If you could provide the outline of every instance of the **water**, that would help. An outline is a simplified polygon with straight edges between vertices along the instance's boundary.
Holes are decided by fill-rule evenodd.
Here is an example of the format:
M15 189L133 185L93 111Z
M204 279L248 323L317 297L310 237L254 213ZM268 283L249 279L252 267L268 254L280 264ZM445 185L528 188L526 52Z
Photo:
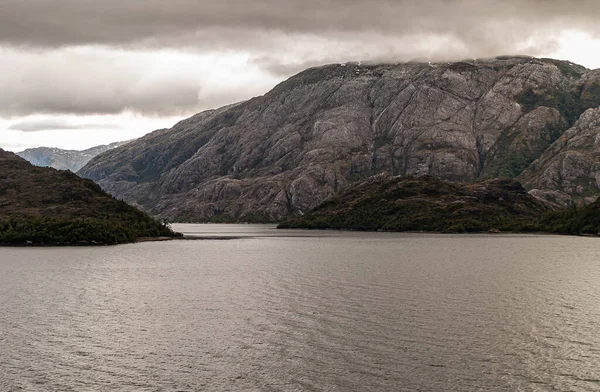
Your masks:
M551 236L484 235L470 236L414 234L277 231L269 226L183 225L176 229L203 236L234 237L229 240L176 241L90 248L0 248L0 391L522 391L600 391L600 239Z

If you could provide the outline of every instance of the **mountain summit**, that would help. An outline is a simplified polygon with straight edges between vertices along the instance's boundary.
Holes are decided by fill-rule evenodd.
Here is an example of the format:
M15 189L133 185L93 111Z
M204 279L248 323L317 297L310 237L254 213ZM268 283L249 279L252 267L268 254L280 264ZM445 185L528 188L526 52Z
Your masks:
M159 130L95 157L79 173L96 181L107 191L160 217L178 221L234 220L249 221L277 220L285 216L303 214L353 182L384 172L396 176L432 176L445 180L467 182L497 177L516 178L522 174L527 188L543 188L544 196L555 199L582 198L598 191L600 168L577 169L595 159L595 145L580 146L583 132L596 132L600 125L591 120L600 114L600 73L569 62L518 56L447 63L413 63L380 65L338 64L308 69L280 84L263 96L216 110L203 112L177 124L171 129ZM572 151L582 148L587 151L579 154Z

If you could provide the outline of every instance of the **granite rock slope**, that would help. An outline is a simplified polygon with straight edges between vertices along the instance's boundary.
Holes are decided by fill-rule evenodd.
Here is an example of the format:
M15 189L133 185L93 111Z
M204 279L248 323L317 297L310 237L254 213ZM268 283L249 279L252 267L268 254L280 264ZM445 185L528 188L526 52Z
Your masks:
M178 221L259 221L278 220L285 216L303 214L353 182L383 172L396 176L431 176L450 181L469 181L497 177L517 177L572 125L586 108L598 106L596 95L581 87L587 83L593 91L596 82L587 69L569 62L525 57L500 57L492 59L444 63L414 63L379 65L339 64L309 69L285 81L263 96L216 110L201 113L179 123L171 129L160 130L94 158L78 173L99 183L105 190L162 218Z
M574 127L567 131L526 170L520 175L520 179L528 188L533 188L534 192L542 192L544 197L548 199L557 198L566 194L570 196L577 202L587 204L594 201L598 197L600 186L600 109L589 109L581 117Z

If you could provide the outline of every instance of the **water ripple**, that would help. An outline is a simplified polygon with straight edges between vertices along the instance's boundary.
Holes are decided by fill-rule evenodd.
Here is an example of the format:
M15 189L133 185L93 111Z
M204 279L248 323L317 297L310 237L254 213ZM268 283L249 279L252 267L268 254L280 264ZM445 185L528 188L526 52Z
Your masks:
M236 237L230 241L179 241L96 248L0 249L0 391L474 391L600 391L600 335L596 333L600 320L600 242L587 238L532 236L448 236L378 233L359 233L277 232L266 226L190 226L181 226L193 234Z

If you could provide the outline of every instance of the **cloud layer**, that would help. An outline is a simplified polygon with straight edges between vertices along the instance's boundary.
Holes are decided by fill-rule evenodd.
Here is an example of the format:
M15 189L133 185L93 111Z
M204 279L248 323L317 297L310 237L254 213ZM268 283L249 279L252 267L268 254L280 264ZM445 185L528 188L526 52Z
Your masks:
M95 115L138 114L147 118L163 119L169 116L185 116L205 109L217 107L265 93L278 82L307 67L334 62L353 61L397 62L415 59L448 60L511 54L547 55L565 47L564 32L579 32L593 38L599 35L600 2L596 0L221 0L3 0L0 15L0 87L0 124L12 124L4 134L16 138L20 131L41 133L54 129L93 132L95 123L85 119ZM37 115L50 119L35 124L24 118ZM66 123L58 117L72 114L77 121Z
M244 73L240 72L244 60L219 56L203 56L164 51L125 51L103 48L83 48L79 47L26 52L14 49L0 50L3 60L0 64L0 85L3 91L0 95L0 116L7 117L24 116L37 113L48 114L112 114L130 111L156 116L183 114L230 103L242 97L248 98L261 93L273 83L255 67L243 67ZM264 81L252 84L251 75Z
M113 124L89 123L90 124L81 123L75 124L62 119L50 118L51 119L39 120L26 120L11 124L7 129L10 130L15 130L25 132L36 132L58 130L87 130L110 129L119 129L119 125Z
M4 0L0 17L0 40L6 44L44 46L82 45L91 44L121 45L156 40L174 45L187 42L190 35L197 37L196 45L202 45L203 35L218 40L212 44L219 45L220 40L210 33L220 30L263 31L303 34L329 35L364 32L378 33L384 35L408 35L419 33L450 35L467 44L480 48L506 47L511 45L510 35L528 36L535 30L581 27L597 30L595 18L600 10L600 3L594 0L335 0L200 0L149 0L141 1L105 0L101 1L79 0ZM247 41L248 35L224 37L228 40Z

